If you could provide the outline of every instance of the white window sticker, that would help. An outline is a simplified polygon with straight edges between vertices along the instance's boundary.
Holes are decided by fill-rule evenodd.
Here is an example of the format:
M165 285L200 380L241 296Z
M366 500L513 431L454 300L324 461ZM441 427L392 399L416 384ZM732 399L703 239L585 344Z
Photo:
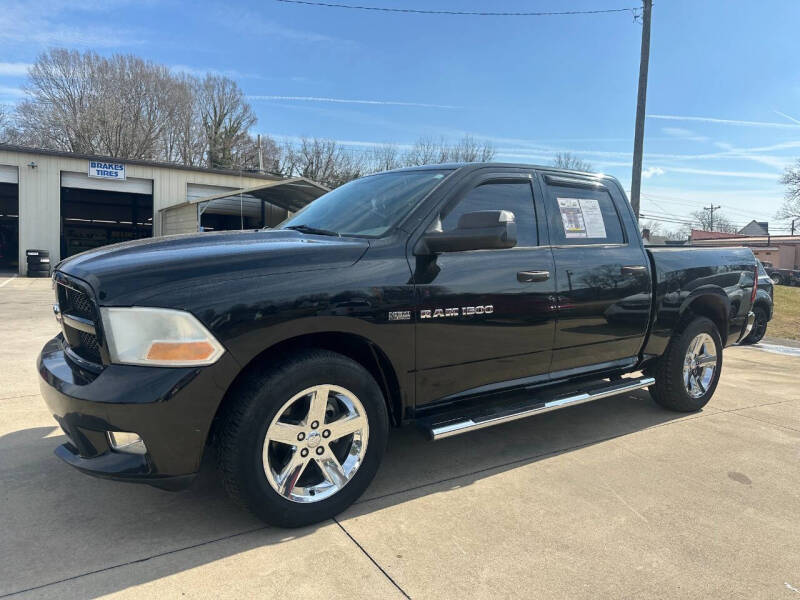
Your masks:
M593 199L563 198L557 198L558 203L566 238L607 238L602 212L598 201Z

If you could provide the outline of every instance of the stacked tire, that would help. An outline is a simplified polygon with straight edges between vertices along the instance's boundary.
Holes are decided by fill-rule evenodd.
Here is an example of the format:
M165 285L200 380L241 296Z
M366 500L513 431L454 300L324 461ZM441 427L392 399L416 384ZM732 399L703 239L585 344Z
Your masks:
M28 277L49 277L51 269L49 250L33 249L26 250L27 266L27 273Z

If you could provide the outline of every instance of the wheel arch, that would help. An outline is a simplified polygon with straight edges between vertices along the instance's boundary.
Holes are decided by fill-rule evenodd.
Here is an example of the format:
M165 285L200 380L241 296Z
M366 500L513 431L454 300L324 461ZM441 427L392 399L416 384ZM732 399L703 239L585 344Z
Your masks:
M256 370L267 368L274 360L292 353L313 349L324 349L344 355L360 364L369 371L380 388L385 400L391 425L397 426L402 422L403 408L403 397L400 381L394 366L386 354L375 342L355 333L339 331L322 331L300 334L274 343L259 353L246 363L228 387L217 409L214 419L215 424L231 398L231 394L239 382Z
M709 289L692 295L683 304L680 315L680 321L685 324L695 316L702 316L711 320L717 328L724 346L726 345L728 336L728 326L731 302L723 290Z

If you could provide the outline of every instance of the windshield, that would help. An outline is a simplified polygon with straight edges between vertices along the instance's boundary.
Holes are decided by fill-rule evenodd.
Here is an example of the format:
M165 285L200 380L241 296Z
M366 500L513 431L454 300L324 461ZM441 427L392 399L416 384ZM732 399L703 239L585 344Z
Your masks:
M392 172L369 176L352 181L322 196L279 225L279 229L293 228L314 233L382 237L429 193L451 171L442 169Z

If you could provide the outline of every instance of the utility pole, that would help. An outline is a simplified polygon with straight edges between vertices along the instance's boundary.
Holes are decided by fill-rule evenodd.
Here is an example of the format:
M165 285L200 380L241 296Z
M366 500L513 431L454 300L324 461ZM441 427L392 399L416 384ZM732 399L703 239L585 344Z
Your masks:
M794 236L795 234L795 221L798 219L794 218L793 218L791 222L791 235Z
M708 207L703 207L704 210L710 211L710 216L709 231L714 231L713 227L714 223L714 211L721 208L721 206L714 206L713 203Z
M258 165L259 173L264 173L263 158L262 141L261 134L257 134L258 156Z
M646 97L649 61L651 18L652 0L642 0L642 28L641 49L636 116L631 187L631 204L638 222L640 209L640 196L643 150L643 143L645 119Z

